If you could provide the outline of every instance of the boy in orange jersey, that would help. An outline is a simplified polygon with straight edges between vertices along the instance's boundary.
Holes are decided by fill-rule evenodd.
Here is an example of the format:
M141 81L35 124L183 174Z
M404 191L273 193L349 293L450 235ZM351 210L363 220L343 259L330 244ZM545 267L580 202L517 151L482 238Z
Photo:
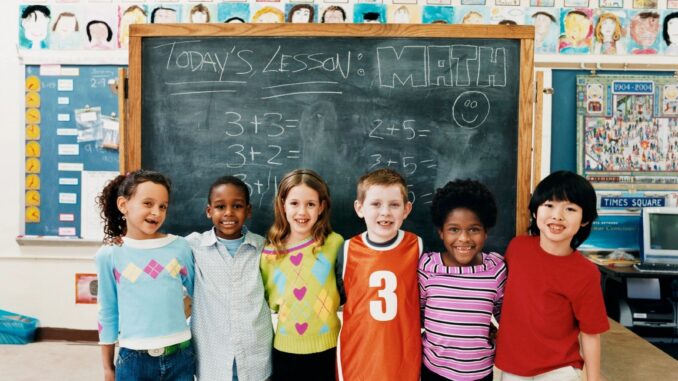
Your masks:
M420 315L417 276L417 263L422 250L422 239L412 233L399 230L412 208L412 204L408 201L406 181L398 172L390 169L379 169L360 177L357 188L357 199L354 204L357 215L365 220L367 231L346 241L338 257L336 267L339 290L344 301L343 322L337 352L337 368L339 380L353 381L372 380L390 380L419 381L421 358Z

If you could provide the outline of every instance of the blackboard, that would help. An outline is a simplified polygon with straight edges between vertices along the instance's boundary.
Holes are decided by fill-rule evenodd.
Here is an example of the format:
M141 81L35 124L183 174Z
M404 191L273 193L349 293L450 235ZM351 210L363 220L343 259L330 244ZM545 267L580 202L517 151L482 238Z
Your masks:
M414 209L403 228L421 235L429 247L438 247L439 240L430 221L430 204L434 190L454 178L480 178L496 194L500 208L499 221L487 245L500 252L521 227L516 213L529 185L529 152L529 136L520 128L526 121L523 88L532 78L521 73L532 64L524 56L526 36L531 28L486 27L469 31L462 27L382 26L361 28L342 26L338 28L252 25L202 29L176 25L164 29L140 28L132 32L136 45L130 47L130 128L128 148L141 154L129 156L130 169L138 166L167 173L176 187L165 229L182 234L209 229L210 222L204 215L208 186L216 177L229 173L240 177L250 186L254 211L249 228L264 235L272 221L272 201L279 178L295 168L311 168L327 180L332 194L334 230L349 238L365 229L353 210L357 177L370 170L388 165L405 175ZM502 32L505 38L485 38L487 34ZM527 170L528 176L522 185L520 177Z

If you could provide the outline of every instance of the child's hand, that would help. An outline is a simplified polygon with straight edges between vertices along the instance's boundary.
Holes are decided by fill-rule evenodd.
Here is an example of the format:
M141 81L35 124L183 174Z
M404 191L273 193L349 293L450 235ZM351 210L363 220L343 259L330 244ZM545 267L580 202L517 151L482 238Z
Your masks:
M104 381L115 381L115 369L113 368L109 369L104 369Z

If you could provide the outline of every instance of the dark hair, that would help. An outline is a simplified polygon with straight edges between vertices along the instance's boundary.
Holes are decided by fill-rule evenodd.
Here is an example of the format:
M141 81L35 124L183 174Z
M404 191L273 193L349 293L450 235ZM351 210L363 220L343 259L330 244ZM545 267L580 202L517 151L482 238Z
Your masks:
M211 202L211 195L214 189L222 185L233 185L241 190L245 197L246 204L249 205L250 203L250 194L249 189L245 183L240 179L234 176L222 176L215 180L210 187L207 198L209 205Z
M111 41L113 34L111 27L104 21L98 20L93 20L87 23L86 30L89 42L91 42L92 41L90 29L90 26L96 24L102 24L106 26L108 34L107 37L106 41Z
M434 224L438 229L442 228L449 213L456 209L461 208L467 209L475 213L486 231L494 227L497 219L498 210L494 196L485 185L478 181L469 179L456 179L449 182L442 188L437 189L432 201L431 210L432 219Z
M537 209L545 202L550 201L568 201L577 205L582 208L582 223L586 223L586 226L581 226L570 242L570 248L575 249L589 237L593 221L598 217L597 210L597 200L595 191L590 182L583 177L575 173L568 171L557 171L544 178L537 186L529 202L530 220L530 225L527 231L532 235L538 236L540 233L536 220Z
M224 21L224 23L229 23L233 21L239 21L243 23L245 23L245 20L240 17L234 16L235 17L231 17Z
M517 22L513 20L507 19L505 19L498 22L498 25L517 25Z
M32 15L36 12L42 12L45 17L49 18L51 13L48 7L47 7L43 5L28 5L23 11L21 17L23 19L25 19Z
M367 12L363 13L363 20L366 21L379 21L380 17L381 16L379 12Z
M303 9L308 9L309 11L309 18L307 22L309 23L313 23L314 21L314 17L315 11L313 6L308 4L295 4L290 10L287 17L287 22L290 23L292 22L292 18L294 13L298 10Z
M156 7L151 13L151 23L154 23L155 21L155 16L157 11L162 10L168 10L176 13L176 11L175 9L161 6Z
M671 38L670 37L668 33L668 23L670 20L678 18L678 12L672 12L665 17L663 21L663 29L662 36L667 46L672 44ZM678 41L673 41L674 44L678 44Z
M554 23L556 23L556 21L555 17L551 14L547 12L542 11L538 11L531 15L533 16L530 17L535 18L540 15L546 16L548 18Z
M322 15L321 20L322 23L325 23L325 16L327 12L334 11L338 11L342 14L342 18L345 22L346 18L346 14L343 8L333 5L325 9Z
M75 20L75 27L74 31L76 32L79 31L79 24L77 18L74 13L68 12L63 12L58 15L58 16L53 25L52 30L52 31L56 31L58 24L62 18L63 17L73 17Z
M154 183L162 185L167 189L168 195L171 193L171 180L164 175L158 172L141 169L124 175L119 175L106 184L101 194L97 196L96 201L101 210L100 215L104 223L104 243L110 244L114 243L116 239L126 234L126 224L123 218L123 215L117 206L117 199L121 196L128 199L132 197L138 185L142 183L150 181Z

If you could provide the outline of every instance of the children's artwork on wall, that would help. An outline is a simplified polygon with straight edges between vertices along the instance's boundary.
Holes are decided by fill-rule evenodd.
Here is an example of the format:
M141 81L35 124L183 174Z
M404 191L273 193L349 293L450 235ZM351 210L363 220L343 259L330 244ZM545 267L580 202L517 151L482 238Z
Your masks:
M328 4L348 4L348 0L324 0L323 3Z
M529 12L526 15L526 25L534 25L535 29L535 39L534 41L535 53L542 54L546 54L555 53L558 41L559 29L558 19L559 20L558 14L556 9L548 8L530 8Z
M183 22L188 23L197 23L195 24L203 23L218 22L218 12L216 4L192 4L186 3L188 4L184 4L183 15L184 13L184 18Z
M486 4L486 0L460 0L461 5L484 5Z
M658 5L658 0L633 0L633 8L638 9L657 9Z
M354 5L353 23L386 23L386 7L382 4L378 4L360 3Z
M149 19L150 23L158 24L169 23L178 23L182 18L182 10L181 6L172 4L163 4L161 5L153 6L150 11Z
M244 23L250 21L250 4L246 3L219 3L218 6L218 18L213 22L234 23Z
M564 7L569 8L587 8L589 5L589 0L563 0Z
M520 0L495 0L495 5L498 6L519 6L520 4Z
M51 22L51 12L50 8L44 5L29 5L25 6L20 6L19 19L20 30L19 31L19 43L20 47L28 49L45 49L49 47L49 43L48 39Z
M79 49L83 47L83 25L84 18L81 12L82 7L70 5L60 5L56 4L51 8L52 16L52 23L50 27L49 44L50 49Z
M422 24L452 24L454 21L454 16L455 8L451 6L424 6L422 14Z
M148 12L146 6L143 4L134 4L132 5L120 5L118 9L118 47L125 49L127 49L129 42L129 26L132 24L142 24L147 23L147 16Z
M650 11L644 11L633 14L630 21L629 34L629 49L631 54L657 54L660 48L660 39L659 35L660 27L659 13Z
M387 22L395 24L395 23L402 24L419 24L421 21L421 7L414 5L395 4L387 6Z
M84 28L84 46L91 49L107 50L116 48L116 41L118 41L116 22L116 11L117 7L113 4L101 4L95 7L88 7L85 17Z
M555 3L555 0L530 0L530 7L554 7Z
M98 285L97 274L88 274L77 273L75 276L75 304L96 304L97 302Z
M596 188L617 189L678 189L678 79L670 77L624 76L599 75L595 76L577 76L577 165L579 173L587 177Z
M662 41L663 43L662 48L664 54L674 56L678 55L678 11L670 11L668 10L664 12L664 17L662 25Z
M427 0L426 3L426 4L433 5L451 5L451 0Z
M321 8L320 23L345 23L352 20L352 9L353 9L351 4L343 4L341 5L326 5Z
M415 5L417 4L417 0L392 0L392 4L415 4Z
M382 4L383 2L383 0L358 0L358 3L363 3L378 4Z
M624 6L624 1L622 0L599 0L599 8L623 8Z
M626 38L628 28L627 13L623 10L602 10L598 9L596 14L594 32L594 43L593 54L614 55L622 55L627 53L626 48Z
M317 5L303 3L299 4L293 4L289 3L285 5L286 13L286 23L316 23Z
M490 20L489 20L491 24L508 25L521 25L525 23L525 13L523 8L498 6L499 7L492 7L490 10Z
M592 18L592 9L584 8L569 9L563 8L560 14L560 30L561 32L558 43L558 51L562 54L587 54L591 51L593 33Z
M489 18L489 12L487 7L479 6L460 6L455 9L455 24L484 24L488 22Z
M678 0L667 0L666 8L669 9L678 9Z
M270 4L268 5L260 5L251 10L252 12L252 17L251 22L258 23L285 23L285 15L284 11L280 5L276 4Z

